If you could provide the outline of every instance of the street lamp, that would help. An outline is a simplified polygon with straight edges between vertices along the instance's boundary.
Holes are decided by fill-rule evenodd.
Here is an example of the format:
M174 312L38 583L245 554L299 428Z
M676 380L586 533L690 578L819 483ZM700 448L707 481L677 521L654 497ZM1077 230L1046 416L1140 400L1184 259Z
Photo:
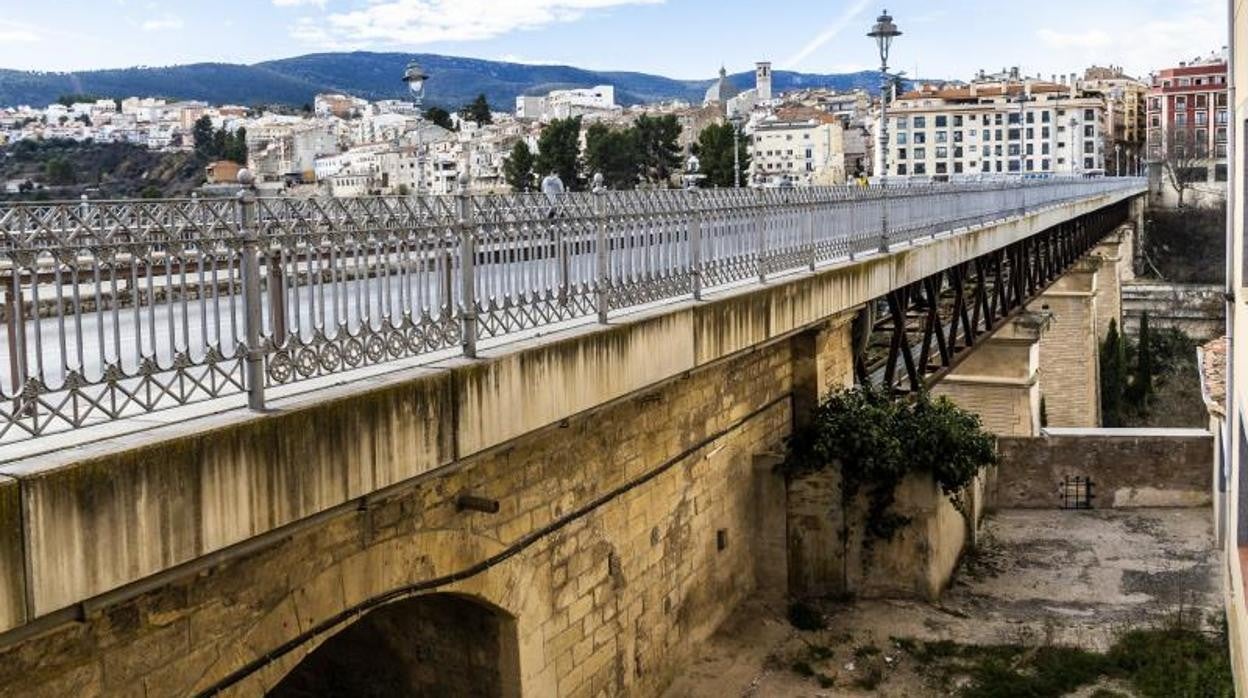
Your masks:
M739 136L744 119L739 112L735 112L728 118L733 128L734 164L734 188L741 188L741 181L740 154Z
M423 118L422 108L425 90L425 84L429 77L415 60L406 65L402 79L407 85L411 93L416 110L417 127L416 132L416 153L417 163L416 193L420 194L423 188L424 175L421 131Z
M881 130L880 134L881 168L880 178L882 190L881 215L881 232L880 251L888 252L888 215L887 192L888 166L888 123L887 106L890 83L888 71L888 58L893 40L902 34L890 15L884 10L867 36L876 40L880 56L882 84L881 89Z
M1116 157L1115 162L1115 175L1119 177L1123 177L1122 170L1122 144L1118 142L1115 146Z

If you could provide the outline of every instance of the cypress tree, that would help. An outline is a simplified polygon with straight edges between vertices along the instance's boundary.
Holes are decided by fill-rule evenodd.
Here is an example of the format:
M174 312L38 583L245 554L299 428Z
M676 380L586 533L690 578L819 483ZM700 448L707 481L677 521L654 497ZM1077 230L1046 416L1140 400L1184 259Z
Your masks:
M1119 332L1116 320L1111 320L1107 337L1102 345L1100 353L1101 379L1101 400L1102 424L1106 427L1117 427L1122 425L1125 392L1127 377L1127 366L1125 344Z
M1138 408L1142 409L1146 407L1146 401L1153 394L1154 361L1154 348L1152 344L1149 326L1149 317L1146 310L1141 317L1139 332L1136 368L1131 388L1132 392L1132 400Z

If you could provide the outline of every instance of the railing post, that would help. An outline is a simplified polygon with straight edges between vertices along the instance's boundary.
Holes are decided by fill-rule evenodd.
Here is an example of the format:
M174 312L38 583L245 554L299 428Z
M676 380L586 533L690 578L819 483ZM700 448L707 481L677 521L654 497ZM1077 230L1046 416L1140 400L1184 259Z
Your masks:
M689 252L690 280L692 293L694 300L702 300L702 212L699 191L695 188L688 188L686 193L690 200Z
M888 177L886 172L881 178L881 195L879 200L881 208L881 227L879 251L886 254L889 252L889 237L888 226L889 222L888 215Z
M806 243L808 255L808 262L809 270L813 272L816 267L817 261L815 233L815 210L818 203L810 202L803 207L803 220L806 227Z
M456 197L458 226L460 237L460 275L461 285L460 312L463 332L462 337L462 350L465 357L477 358L478 320L475 293L475 245L476 239L474 227L472 201L467 189L468 177L467 172L461 173L457 181Z
M262 322L262 302L259 271L259 232L257 228L257 204L255 192L251 187L251 178L240 173L239 180L245 187L237 195L238 218L243 242L241 268L243 287L245 345L246 349L246 384L249 408L255 411L262 411L265 407L265 388L264 349L261 342Z
M754 213L756 260L759 283L766 284L766 242L764 196L762 190L750 190L755 200Z
M601 173L596 173L592 178L593 207L595 222L596 281L595 298L599 323L606 324L608 319L609 255L608 225L605 196L606 191Z

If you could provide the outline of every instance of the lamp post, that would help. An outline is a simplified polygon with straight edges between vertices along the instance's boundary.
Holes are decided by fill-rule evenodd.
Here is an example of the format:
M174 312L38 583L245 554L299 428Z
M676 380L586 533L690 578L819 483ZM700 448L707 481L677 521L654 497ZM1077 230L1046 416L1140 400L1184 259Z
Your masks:
M1115 172L1116 176L1121 177L1123 176L1122 171L1122 144L1118 142L1115 146L1116 159L1115 157Z
M740 150L739 139L743 118L739 113L735 113L728 118L733 128L734 182L734 188L741 188Z
M417 126L416 133L416 149L417 167L416 194L422 193L424 176L421 129L423 120L422 108L425 89L425 84L429 77L417 62L413 61L406 66L402 79L407 85L411 93L416 109Z
M881 168L880 176L882 196L881 207L881 231L880 248L881 252L888 252L888 213L887 190L888 168L888 123L887 106L890 83L888 71L888 58L892 41L902 34L885 9L867 35L876 40L881 62L881 129L880 134Z

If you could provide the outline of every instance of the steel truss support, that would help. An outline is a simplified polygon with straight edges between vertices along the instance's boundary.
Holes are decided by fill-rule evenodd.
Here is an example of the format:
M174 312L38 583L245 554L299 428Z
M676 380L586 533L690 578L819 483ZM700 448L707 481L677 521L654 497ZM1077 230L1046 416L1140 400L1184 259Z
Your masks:
M1126 204L1117 204L1049 229L972 260L954 266L891 292L872 303L880 311L865 349L854 358L855 370L859 384L870 383L902 396L928 388L956 366L981 341L1023 311L1026 305L1046 290L1129 215Z

